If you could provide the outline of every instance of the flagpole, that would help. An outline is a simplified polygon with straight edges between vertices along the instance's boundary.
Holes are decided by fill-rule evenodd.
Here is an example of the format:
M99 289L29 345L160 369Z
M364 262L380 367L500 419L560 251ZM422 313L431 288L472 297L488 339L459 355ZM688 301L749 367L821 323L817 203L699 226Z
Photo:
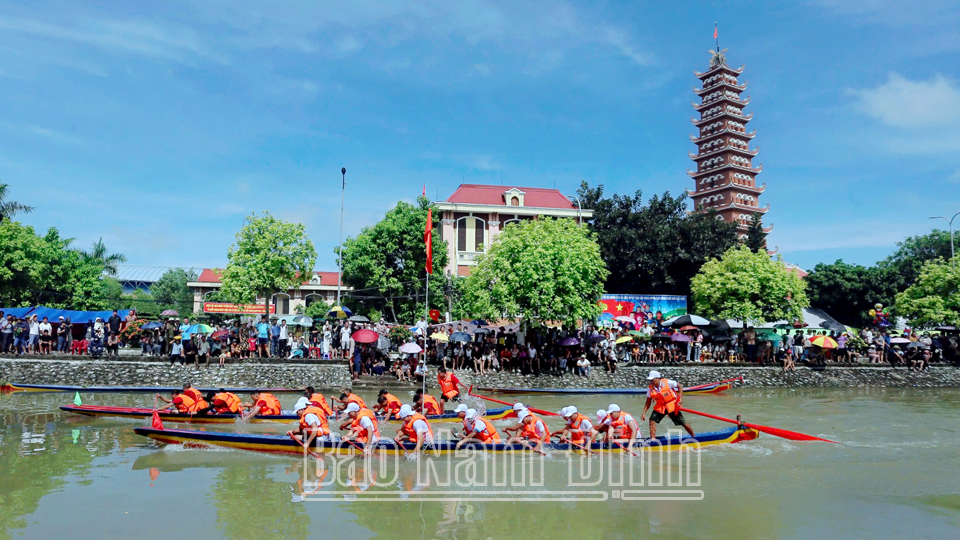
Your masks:
M718 35L718 24L719 23L715 22L715 31L716 49L719 54L720 51Z

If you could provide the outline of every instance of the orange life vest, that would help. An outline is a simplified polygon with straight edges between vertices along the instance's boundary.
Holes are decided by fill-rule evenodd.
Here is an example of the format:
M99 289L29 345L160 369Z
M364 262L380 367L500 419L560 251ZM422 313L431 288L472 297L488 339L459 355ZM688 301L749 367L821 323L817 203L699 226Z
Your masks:
M539 440L540 436L536 431L536 425L538 421L541 422L544 427L544 435L547 441L550 439L550 434L546 423L542 421L539 417L531 413L530 414L532 421L528 424L524 424L523 429L520 434L520 437L529 440Z
M448 373L444 376L440 376L438 373L438 381L440 386L441 394L448 399L452 399L459 394L458 390L452 379L452 375Z
M191 387L187 389L183 390L182 394L186 394L190 396L194 401L198 401L202 399L202 395L199 390Z
M502 442L498 432L492 422L482 417L477 417L474 422L480 421L484 424L485 428L483 432L472 431L481 442L486 443L495 443Z
M355 430L362 427L360 423L362 418L369 418L373 426L373 435L376 439L380 436L376 418L372 411L364 408L359 411L356 417L351 424L351 428ZM370 438L370 433L365 430L363 433L357 436L357 441L362 443L367 442Z
M385 393L384 398L386 399L386 403L384 407L388 415L397 415L403 403L396 397L389 393Z
M581 443L583 442L585 435L580 429L582 424L585 420L589 421L584 415L577 413L577 418L573 422L569 424L570 434L570 440L574 442Z
M328 416L333 415L333 412L327 403L325 398L323 394L317 393L313 393L309 398L310 402L315 406L318 407L324 411L324 416Z
M422 399L422 413L429 415L437 415L442 414L442 410L443 410L440 406L438 401L432 396L428 394L423 394Z
M432 441L433 435L432 428L423 414L415 413L409 417L408 416L400 430L408 437L410 441L414 443L418 441L417 433L413 426L414 422L417 420L422 420L427 424L429 437Z
M257 403L254 405L259 405L260 407L259 415L280 415L282 412L281 405L278 399L270 393L260 393Z
M613 431L613 437L619 439L632 439L636 437L636 434L630 424L630 422L634 420L632 416L624 412L620 412L620 417L615 420L611 419L610 427Z
M313 406L309 406L302 410L299 423L300 430L303 431L314 428L305 422L305 417L309 414L314 414L321 420L317 436L321 436L330 433L329 426L326 415L321 408Z
M656 388L651 384L648 389L648 396L655 401L654 407L654 411L662 414L675 412L677 405L678 395L670 386L666 379L662 379L658 388Z
M214 397L214 401L221 400L226 404L224 406L216 408L218 414L228 413L242 413L243 409L240 398L234 394L229 392L223 392L221 393L217 393Z
M191 396L184 393L177 396L181 399L181 403L176 404L178 411L185 414L194 413L209 406L206 401L201 398L200 400L194 400Z
M355 403L362 409L366 409L367 407L363 400L355 394L352 393L345 398L345 404Z

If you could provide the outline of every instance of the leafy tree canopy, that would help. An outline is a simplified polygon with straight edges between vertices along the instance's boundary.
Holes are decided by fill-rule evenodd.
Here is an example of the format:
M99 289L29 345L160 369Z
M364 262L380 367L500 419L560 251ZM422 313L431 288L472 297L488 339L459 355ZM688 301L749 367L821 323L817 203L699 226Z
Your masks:
M810 305L805 290L805 284L799 276L787 268L779 257L774 261L763 251L751 251L745 244L729 249L721 258L708 261L693 279L691 285L696 308L700 315L713 319L734 319L753 324L762 324L779 320L794 321L802 319L802 309Z
M464 283L464 302L470 316L493 319L525 317L529 320L560 321L573 325L580 319L593 319L601 313L598 303L603 290L603 283L609 274L600 253L600 248L589 228L577 225L573 220L544 218L508 224L480 260Z
M745 237L744 244L752 251L757 251L766 250L766 238L767 234L763 229L761 221L761 214L758 212L754 212L751 218L750 225Z
M896 307L899 314L908 318L911 325L921 327L931 327L941 324L960 325L960 269L941 258L925 262L922 266L917 281L903 292L896 296Z
M0 222L8 220L18 214L25 213L30 213L34 208L15 201L8 201L7 196L9 189L9 184L0 183Z
M343 282L356 290L351 296L350 306L357 312L368 312L371 308L383 313L396 322L417 320L424 312L424 293L426 273L426 254L424 234L430 201L424 197L419 197L416 205L400 202L375 225L364 228L356 238L349 238L344 242L342 258ZM433 267L434 273L431 283L430 301L431 307L441 307L443 303L441 292L443 270L448 261L446 241L440 240L440 214L434 209Z
M258 295L265 297L265 305L269 305L272 294L298 287L313 271L316 259L316 253L313 243L307 238L304 225L297 223L291 223L275 218L267 211L261 215L251 214L236 236L236 241L228 250L228 264L222 276L221 296L231 302L244 303L255 301Z
M930 234L908 237L897 244L898 248L896 252L880 263L879 267L890 271L889 278L894 280L894 285L898 291L903 291L916 281L924 264L935 259L949 260L951 256L950 235L948 231L934 229Z
M193 293L187 284L198 279L198 275L192 269L176 268L170 268L150 287L150 295L155 302L158 313L168 309L173 309L182 314L193 312Z
M583 181L578 192L583 208L594 208L594 215L587 222L596 237L609 274L605 283L605 290L612 293L674 294L689 295L691 279L708 259L720 257L727 249L737 244L736 225L719 220L714 212L688 214L686 196L673 197L668 192L652 197L645 205L640 190L634 194L605 197L603 184L593 188Z
M892 306L897 291L889 269L875 266L868 267L846 263L840 260L830 264L819 263L805 279L808 289L811 306L825 311L843 323L859 327L866 325L871 321L868 312L876 303Z

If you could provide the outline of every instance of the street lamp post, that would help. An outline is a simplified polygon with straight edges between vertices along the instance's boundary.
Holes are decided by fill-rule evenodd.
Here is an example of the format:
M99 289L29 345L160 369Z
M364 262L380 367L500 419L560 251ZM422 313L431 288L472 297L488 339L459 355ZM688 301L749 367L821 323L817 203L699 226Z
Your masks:
M345 189L345 179L346 167L341 168L342 178L341 205L340 230L338 253L338 273L337 296L337 306L342 306L341 301L342 264L343 257L342 248L343 224Z
M943 216L937 216L927 218L929 219L943 219L948 222L949 231L950 235L951 259L951 266L955 268L954 236L953 231L952 224L954 220L960 213L959 211L949 219Z
M578 225L582 225L582 209L580 200L578 196L572 195L570 197L576 200L578 209Z

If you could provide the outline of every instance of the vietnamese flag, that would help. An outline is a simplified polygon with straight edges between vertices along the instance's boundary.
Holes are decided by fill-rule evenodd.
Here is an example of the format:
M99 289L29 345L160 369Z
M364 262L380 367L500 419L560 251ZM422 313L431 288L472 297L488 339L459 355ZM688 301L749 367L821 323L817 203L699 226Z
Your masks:
M717 25L715 22L715 27L714 36L713 36L715 39L718 38L718 30Z
M427 273L433 274L432 238L432 209L428 209L428 214L424 236L424 240L426 248L426 265L425 265Z

